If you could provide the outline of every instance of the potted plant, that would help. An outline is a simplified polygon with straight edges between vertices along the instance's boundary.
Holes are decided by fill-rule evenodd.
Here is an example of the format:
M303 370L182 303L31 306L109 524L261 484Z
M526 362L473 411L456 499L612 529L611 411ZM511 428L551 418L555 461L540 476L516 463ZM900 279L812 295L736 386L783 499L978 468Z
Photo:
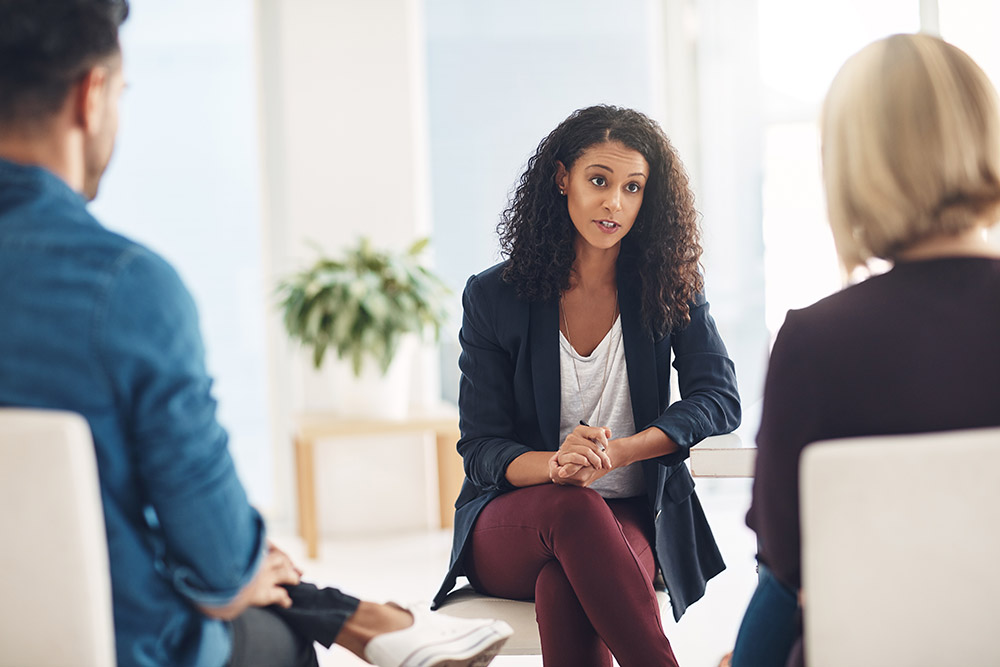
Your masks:
M291 338L310 348L314 368L321 369L328 350L349 364L355 377L359 379L368 366L374 364L378 375L384 376L389 369L405 336L409 334L424 336L431 332L435 341L447 317L447 298L450 291L438 277L419 263L419 257L429 243L429 239L420 239L403 252L396 253L374 248L368 238L361 238L357 245L348 248L335 258L321 254L310 267L281 281L278 290L285 328Z

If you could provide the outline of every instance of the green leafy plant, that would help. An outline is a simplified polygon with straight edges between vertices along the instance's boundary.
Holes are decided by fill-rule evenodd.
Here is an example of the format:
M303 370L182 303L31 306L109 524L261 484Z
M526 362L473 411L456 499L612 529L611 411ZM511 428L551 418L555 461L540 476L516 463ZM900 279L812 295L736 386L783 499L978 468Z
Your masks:
M423 336L432 331L436 341L447 316L447 297L450 291L438 277L418 263L419 256L429 243L429 239L420 239L401 254L374 249L368 238L362 238L356 246L349 248L338 258L321 255L310 268L281 281L278 290L285 327L291 338L311 348L314 367L320 368L327 350L332 348L341 359L350 359L355 376L359 376L366 358L377 362L382 374L386 372L398 348L402 335L413 332Z

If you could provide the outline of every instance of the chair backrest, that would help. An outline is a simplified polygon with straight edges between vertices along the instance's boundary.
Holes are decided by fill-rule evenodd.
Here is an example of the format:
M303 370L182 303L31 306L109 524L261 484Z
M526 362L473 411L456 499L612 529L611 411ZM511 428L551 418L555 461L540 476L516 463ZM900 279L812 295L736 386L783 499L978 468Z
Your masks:
M805 650L809 667L844 666L1000 665L1000 644L995 614L1000 601L1000 428L913 435L857 438L816 443L806 448L801 459L801 507Z
M115 654L109 566L103 510L93 444L87 422L77 414L67 412L2 408L0 412L0 535L4 541L0 553L0 666L114 666Z

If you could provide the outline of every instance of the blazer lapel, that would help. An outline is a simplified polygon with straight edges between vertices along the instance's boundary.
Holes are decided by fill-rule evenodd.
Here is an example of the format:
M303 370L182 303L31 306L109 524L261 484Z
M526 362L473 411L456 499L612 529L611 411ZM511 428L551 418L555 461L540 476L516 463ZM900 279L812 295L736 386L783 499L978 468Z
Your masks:
M560 389L558 300L548 302L534 302L530 304L529 337L532 381L539 424L539 428L545 444L555 451L559 445Z

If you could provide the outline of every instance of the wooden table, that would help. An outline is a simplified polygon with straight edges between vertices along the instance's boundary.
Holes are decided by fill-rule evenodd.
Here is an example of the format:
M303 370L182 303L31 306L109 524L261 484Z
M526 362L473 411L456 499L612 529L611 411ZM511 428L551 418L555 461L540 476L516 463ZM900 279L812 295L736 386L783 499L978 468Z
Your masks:
M298 417L295 440L296 474L298 501L299 531L305 543L308 558L316 558L318 554L318 535L315 478L314 451L317 440L324 439L411 434L434 433L436 440L436 452L438 475L438 492L440 504L440 526L451 527L453 519L453 504L459 493L464 476L462 461L455 446L460 436L457 411L414 416L403 420L354 419L330 414L308 414Z

